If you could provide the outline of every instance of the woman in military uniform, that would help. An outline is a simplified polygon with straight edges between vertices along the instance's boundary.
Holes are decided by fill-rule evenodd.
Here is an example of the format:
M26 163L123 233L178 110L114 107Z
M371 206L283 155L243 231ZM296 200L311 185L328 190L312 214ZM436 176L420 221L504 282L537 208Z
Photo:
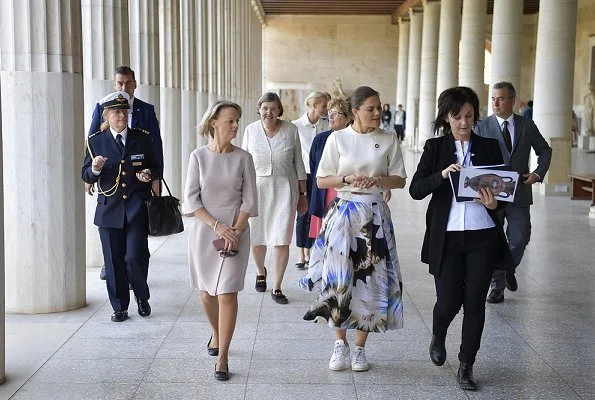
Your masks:
M106 98L103 104L103 117L106 121L102 126L102 130L89 136L86 145L86 152L81 178L87 183L98 183L98 201L94 221L99 228L107 276L106 281L109 299L114 311L111 320L117 323L128 319L128 308L130 300L129 281L137 302L139 316L146 317L150 315L151 309L148 301L150 296L147 279L149 261L148 238L148 217L145 201L151 197L151 187L155 193L159 193L159 171L150 136L147 131L128 128L129 97L126 92L116 92Z

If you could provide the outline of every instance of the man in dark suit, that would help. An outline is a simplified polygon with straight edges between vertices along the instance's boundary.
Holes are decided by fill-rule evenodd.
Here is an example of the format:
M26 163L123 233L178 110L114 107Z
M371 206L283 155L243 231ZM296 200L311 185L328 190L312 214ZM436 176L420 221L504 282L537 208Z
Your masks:
M139 315L143 317L150 315L151 309L148 301L150 296L147 279L149 261L148 236L148 216L145 201L151 197L151 189L158 191L159 185L159 171L149 131L128 128L129 97L126 92L115 92L102 103L102 113L108 123L104 130L90 135L86 144L86 151L82 173L82 178L86 183L93 184L97 183L98 196L94 222L98 227L103 250L108 294L114 313L111 318L115 323L128 319L128 308L130 300L129 282L135 295Z
M129 95L131 108L132 112L128 115L128 127L135 128L140 128L149 132L153 143L154 153L156 157L159 169L161 174L163 173L163 155L162 140L160 134L159 123L157 119L154 106L139 99L134 97L134 93L137 86L134 71L127 66L121 66L115 69L114 91L124 91ZM102 119L102 113L103 109L101 105L103 99L96 104L93 114L91 125L89 129L88 135L92 135L100 130ZM85 191L92 196L94 188L93 185L85 184ZM104 265L99 276L103 281L106 278Z
M527 244L529 243L531 231L530 214L530 206L533 202L531 185L537 182L542 182L549 168L553 151L532 120L524 118L512 112L516 96L515 87L509 82L498 82L493 86L492 97L493 114L476 125L476 133L480 136L498 139L504 163L520 174L522 181L518 184L514 202L506 205L499 213L501 220L507 222L506 233L513 259L515 268L520 264ZM501 303L504 299L504 288L516 292L518 285L513 271L505 273L503 269L497 269L494 274L491 287L492 289L486 301L490 303ZM538 165L534 171L530 172L529 167L531 148L536 152Z

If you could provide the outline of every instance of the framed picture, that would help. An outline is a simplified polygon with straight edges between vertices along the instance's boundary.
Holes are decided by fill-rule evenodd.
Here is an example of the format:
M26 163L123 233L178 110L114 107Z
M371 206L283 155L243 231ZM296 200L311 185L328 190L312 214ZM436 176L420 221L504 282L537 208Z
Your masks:
M471 201L479 197L479 192L481 188L489 188L498 201L513 202L519 178L519 174L517 172L493 168L501 166L493 166L489 167L468 167L464 168L459 172L450 174L451 185L456 198L457 202L467 201Z

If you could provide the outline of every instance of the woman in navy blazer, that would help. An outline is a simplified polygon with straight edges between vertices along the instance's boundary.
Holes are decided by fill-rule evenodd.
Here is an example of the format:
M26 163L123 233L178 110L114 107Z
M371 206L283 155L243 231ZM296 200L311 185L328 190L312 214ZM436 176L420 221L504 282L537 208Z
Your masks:
M473 202L459 203L454 200L448 174L469 166L493 165L502 164L502 157L497 140L479 137L472 132L472 128L479 117L479 101L477 95L471 88L456 87L443 91L438 100L438 113L433 125L435 134L442 130L445 135L427 140L418 166L410 186L410 195L418 201L431 194L426 217L426 230L421 255L422 262L429 264L429 271L434 276L437 298L433 312L433 333L430 348L430 358L435 365L443 365L446 359L445 337L450 324L463 305L464 309L461 346L458 357L460 362L457 379L461 388L467 390L477 390L472 369L480 344L485 318L485 302L493 271L499 261L503 259L510 265L511 259L502 227L496 215L497 202L490 190L481 189L480 198Z
M323 152L328 137L335 131L343 129L350 125L353 121L353 117L350 108L346 99L338 98L334 98L329 101L328 106L329 126L330 130L322 132L316 135L313 140L309 155L309 161L311 176L315 177ZM309 237L316 238L321 227L322 222L322 218L330 202L336 197L336 193L333 189L323 189L319 188L315 179L313 179L311 189L311 196L308 213L312 216L310 223ZM328 195L330 190L333 192Z

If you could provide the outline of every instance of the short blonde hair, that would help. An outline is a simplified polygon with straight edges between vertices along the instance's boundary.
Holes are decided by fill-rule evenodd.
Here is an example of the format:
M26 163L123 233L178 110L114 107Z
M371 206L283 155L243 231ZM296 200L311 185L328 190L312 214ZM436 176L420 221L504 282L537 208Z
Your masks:
M238 112L240 117L242 116L242 108L237 104L233 102L224 100L217 100L209 106L202 118L200 123L198 127L198 131L201 136L214 138L214 130L211 124L212 121L218 118L222 109L227 108L233 108Z
M332 98L329 102L327 108L330 110L334 108L340 113L347 117L350 121L353 121L353 115L351 109L351 108L347 99L341 98Z
M308 107L312 107L318 100L323 99L327 101L331 100L330 99L330 97L327 93L323 92L315 91L309 94L305 100L304 104Z

